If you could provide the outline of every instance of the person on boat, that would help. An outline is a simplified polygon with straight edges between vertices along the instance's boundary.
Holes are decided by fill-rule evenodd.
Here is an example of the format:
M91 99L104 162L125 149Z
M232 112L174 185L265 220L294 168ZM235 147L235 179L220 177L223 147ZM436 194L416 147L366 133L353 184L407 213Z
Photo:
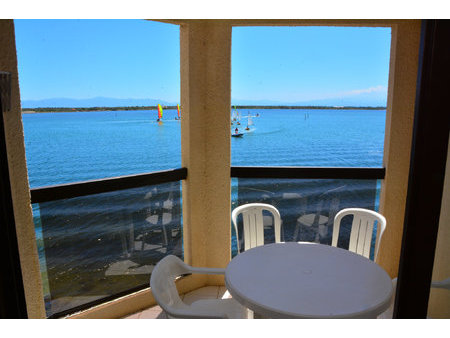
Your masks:
M239 132L238 128L235 129L235 134L238 134Z

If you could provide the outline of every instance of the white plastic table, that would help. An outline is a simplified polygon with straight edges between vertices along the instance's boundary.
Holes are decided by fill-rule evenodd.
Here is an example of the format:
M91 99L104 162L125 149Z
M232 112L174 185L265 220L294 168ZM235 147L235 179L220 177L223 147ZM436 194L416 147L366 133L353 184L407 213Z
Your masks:
M374 318L388 308L393 290L391 280L387 273L378 265L365 257L343 249L325 245L309 243L286 242L270 244L253 248L237 255L227 266L225 276L226 285L232 297L248 308L254 311L259 317L266 318Z

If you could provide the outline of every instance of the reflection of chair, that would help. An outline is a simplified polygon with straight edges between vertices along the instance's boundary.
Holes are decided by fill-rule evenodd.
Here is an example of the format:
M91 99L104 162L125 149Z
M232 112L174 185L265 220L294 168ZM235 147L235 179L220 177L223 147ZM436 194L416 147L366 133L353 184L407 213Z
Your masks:
M312 240L317 243L321 242L321 239L326 238L328 234L328 230L333 223L334 217L338 210L340 201L338 197L334 194L346 186L342 186L337 188L329 190L320 195L317 203L315 212L308 213L308 206L307 197L300 198L300 209L299 211L300 215L297 219L297 222L293 237L293 241L297 241L301 228L303 228L302 232L314 233L314 239L310 238L307 240Z
M189 266L176 256L170 255L160 260L152 272L150 280L151 291L156 301L167 314L169 316L173 318L211 318L215 319L226 318L247 318L247 309L233 299L207 299L195 301L190 305L183 302L179 296L177 290L175 283L175 278L183 275L195 273L204 274L225 274L225 269L196 268Z
M392 294L390 307L384 312L377 317L379 319L392 319L393 317L393 311L396 293L397 282L397 278L393 278L395 279L392 279L393 289L393 294ZM440 288L450 290L450 278L449 278L439 281L432 281L431 284L431 288Z
M375 211L359 208L348 208L340 211L335 215L332 240L332 246L336 247L339 235L340 224L343 217L350 215L353 215L353 219L350 236L349 249L351 251L369 258L373 232L375 221L378 225L374 256L374 260L376 260L381 239L386 226L386 221L385 217Z
M232 221L235 229L238 253L240 252L240 244L237 223L237 218L241 213L243 217L243 232L244 246L245 250L258 246L264 245L264 222L263 211L267 211L271 213L273 217L275 242L280 242L281 222L280 212L272 205L260 203L249 203L235 208L232 213Z
M122 234L122 248L125 257L129 258L133 256L133 260L143 259L143 251L154 251L155 254L166 254L170 251L173 253L181 248L181 243L177 242L178 238L181 237L181 232L179 219L180 211L176 199L179 198L176 193L176 185L169 183L167 184L148 187L142 199L136 200L136 204L132 206L137 210L130 215L129 225Z
M149 204L146 210L147 214L145 221L153 228L159 228L162 233L163 244L167 247L170 243L170 240L172 240L172 228L170 224L173 218L173 191L171 187L167 196L163 196L156 187L152 187L154 188L145 195L144 199L149 201Z

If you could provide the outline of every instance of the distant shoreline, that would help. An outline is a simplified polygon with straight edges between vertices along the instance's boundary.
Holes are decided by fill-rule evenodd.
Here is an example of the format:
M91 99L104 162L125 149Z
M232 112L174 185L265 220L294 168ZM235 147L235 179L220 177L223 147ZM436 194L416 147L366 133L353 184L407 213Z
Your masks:
M157 110L157 106L134 106L130 107L88 107L78 108L66 107L44 108L22 108L22 114L48 113L50 112L57 113L80 112L107 111L129 111L152 110ZM344 110L385 110L387 107L358 106L282 106L284 105L270 106L237 105L230 108L232 109L236 108L237 110L242 109L321 109ZM165 109L177 109L177 106L161 106Z

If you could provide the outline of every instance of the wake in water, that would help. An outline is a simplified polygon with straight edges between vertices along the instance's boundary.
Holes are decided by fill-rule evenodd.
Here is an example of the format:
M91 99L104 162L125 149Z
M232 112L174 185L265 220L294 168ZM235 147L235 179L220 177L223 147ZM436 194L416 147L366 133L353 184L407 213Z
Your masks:
M259 135L269 135L281 133L286 129L282 128L280 129L276 129L269 131L261 132L257 134Z
M245 130L245 128L242 132L246 134L250 134L256 131L256 128L250 128L249 130Z

